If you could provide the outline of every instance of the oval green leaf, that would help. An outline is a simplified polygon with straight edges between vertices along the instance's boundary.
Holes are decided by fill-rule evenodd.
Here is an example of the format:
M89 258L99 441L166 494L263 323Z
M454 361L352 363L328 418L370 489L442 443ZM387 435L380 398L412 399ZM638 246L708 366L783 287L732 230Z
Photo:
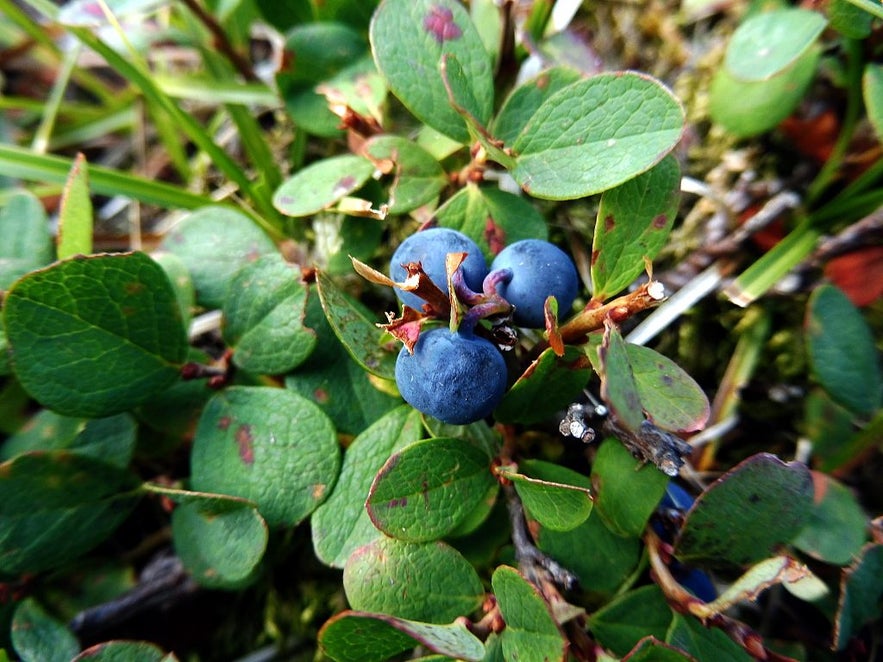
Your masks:
M329 498L316 509L311 518L311 528L313 544L316 555L325 564L342 569L352 552L382 535L371 522L365 507L365 502L375 475L393 452L420 439L423 431L420 414L410 406L401 406L388 413L359 435L346 450L338 480Z
M525 371L507 392L494 414L496 420L507 423L535 423L550 419L558 412L577 400L592 374L592 366L585 353L579 349L567 346L563 356L558 357L551 348L546 349Z
M861 628L870 622L879 619L881 612L881 598L883 598L883 544L869 544L864 547L856 560L844 573L841 583L842 587L834 627L834 648L839 651L846 647L850 639L859 632Z
M384 536L357 550L348 560L344 569L343 582L348 602L353 609L388 614L407 619L435 623L445 623L469 614L479 607L484 597L484 589L475 569L457 550L440 541L425 543L408 543L392 539Z
M191 458L193 488L198 491L242 497L256 503L261 514L271 527L294 526L308 516L328 495L337 477L340 460L335 431L329 419L315 404L288 390L262 387L231 387L213 397L206 406L197 428Z
M583 77L577 70L566 67L554 67L542 72L514 89L504 102L493 123L493 136L507 145L511 145L522 131L528 122L546 100L562 89L578 81Z
M384 0L375 13L370 25L370 42L376 65L386 79L390 89L418 119L442 133L462 143L470 141L464 120L450 104L440 67L443 57L452 54L468 77L471 95L475 103L475 120L486 126L493 110L493 82L490 58L465 8L455 0Z
M298 217L311 215L327 209L344 197L363 186L375 171L375 165L369 160L360 156L349 154L344 154L317 161L299 171L292 177L284 182L274 193L273 204L276 209L287 216Z
M172 533L175 549L188 573L203 587L231 589L243 587L252 579L266 549L268 538L267 526L254 504L235 498L184 492L177 498L171 497L180 503L172 513Z
M707 627L691 616L675 614L673 620L666 637L666 642L691 656L697 660L713 660L723 662L750 662L755 659L750 655L721 629Z
M676 159L671 154L648 171L602 194L593 240L591 267L593 298L603 301L627 287L646 269L645 259L652 260L665 245L678 209L680 194L680 168Z
M376 380L359 364L351 356L336 336L321 307L320 298L310 293L305 324L316 332L318 343L310 357L285 379L285 386L316 403L331 419L340 433L357 435L386 413L401 404L401 398L388 392L388 380Z
M823 285L815 290L809 299L805 323L808 354L814 376L836 402L859 414L870 414L880 406L883 395L883 376L881 372L879 355L871 332L861 313L840 289L832 285Z
M138 499L137 480L127 471L94 459L67 451L30 452L0 465L0 520L3 524L0 540L0 574L17 575L26 572L34 573L53 568L71 560L88 551L107 537L126 518Z
M498 470L500 474L512 482L523 504L528 517L535 520L548 529L555 531L568 531L578 526L588 518L592 510L593 501L588 478L565 467L537 460L525 460L518 466L522 473L515 472L514 467L501 466Z
M663 640L672 621L673 613L660 589L655 585L644 586L619 596L591 615L588 624L594 636L603 647L619 656L624 656L646 636L651 636Z
M724 65L735 79L747 82L767 80L793 65L814 43L826 26L827 22L821 13L804 9L792 8L758 13L745 20L733 34L725 55Z
M0 212L0 235L4 238L0 245L0 290L7 290L16 279L33 270L44 266L54 259L54 250L47 217L43 206L34 195L26 191L12 193Z
M235 274L241 267L263 255L276 251L276 247L271 240L249 217L234 209L223 207L204 207L189 214L166 235L159 247L178 256L186 265L195 286L197 303L209 308L221 308L226 297L229 284Z
M49 615L33 598L27 598L17 606L12 622L10 636L13 647L23 662L68 662L80 652L80 645L76 638L66 626Z
M717 69L709 90L709 113L712 119L738 138L757 135L773 128L791 114L805 94L817 70L820 52L819 48L811 48L789 67L770 79L757 81L744 81L736 79L726 68Z
M868 119L873 127L878 139L883 141L883 65L871 64L870 62L866 67L862 78L863 94L865 105L867 109Z
M85 650L74 658L70 662L177 662L177 658L173 653L166 654L159 647L147 642L139 641L111 641L97 644Z
M532 196L550 199L573 199L601 192L623 183L644 172L663 159L679 141L684 127L684 111L677 99L659 82L647 76L632 72L616 72L584 79L563 88L540 105L512 145L517 161L512 176Z
M611 532L597 513L592 513L586 521L570 531L561 532L541 527L538 533L537 543L540 549L577 574L582 587L593 594L611 598L634 571L641 557L643 546L640 539L635 537L624 538Z
M591 483L595 497L595 509L610 529L619 535L637 537L642 534L650 516L664 494L669 478L653 466L635 459L617 439L606 439L599 448L592 467Z
M88 185L88 166L84 156L81 152L74 160L62 193L59 212L59 223L57 245L57 257L63 259L77 255L86 255L92 253L93 221L93 214Z
M811 474L805 465L794 462L786 464L771 454L761 453L749 457L713 483L699 496L690 511L675 543L675 555L684 562L699 561L720 564L747 565L767 558L776 546L792 541L809 521L813 500L813 484Z
M439 225L461 231L475 241L489 261L507 245L523 239L547 239L548 233L546 221L536 208L522 197L491 187L482 187L469 183L448 200L435 213Z
M489 457L481 450L463 439L437 438L414 443L389 458L374 479L366 504L370 518L376 527L391 537L410 542L423 542L438 539L452 530L477 507L495 482L489 468Z
M62 414L91 417L105 416L134 408L177 380L180 364L186 356L187 341L176 297L162 268L142 252L72 258L20 279L8 293L4 306L4 318L7 336L13 353L13 368L23 387L40 403Z
M274 253L262 257L242 268L234 277L223 307L224 321L223 333L225 341L234 351L233 362L245 370L260 374L278 374L293 369L307 358L316 345L315 332L303 325L306 307L308 290L301 282L300 268L284 261L281 255Z
M324 272L318 271L316 277L317 287L322 309L330 326L351 357L366 370L378 377L389 380L395 380L395 364L397 352L391 351L381 343L384 332L370 319L361 305L357 303L342 290Z
M460 622L444 625L416 622L387 615L345 610L325 623L319 633L319 643L325 654L338 662L381 662L400 652L420 645L428 651L456 659L471 662L479 662L485 658L485 646Z
M507 566L500 566L495 571L490 582L506 626L501 635L503 655L505 660L565 660L566 645L564 636L552 616L549 606L534 586L525 580L523 576L515 569Z
M808 524L793 541L794 546L810 556L828 563L839 565L847 565L856 557L867 539L868 518L853 494L848 488L831 477L819 472L813 471L812 475L815 489L815 497Z
M626 349L628 361L643 411L649 420L662 429L680 433L699 430L704 427L710 414L710 407L708 399L701 387L686 372L670 359L650 348L628 343Z
M390 167L393 180L389 188L388 211L393 214L404 214L435 199L447 183L445 172L437 160L425 150L412 141L400 136L382 135L370 139L364 146L364 155L376 162L385 162L383 171Z

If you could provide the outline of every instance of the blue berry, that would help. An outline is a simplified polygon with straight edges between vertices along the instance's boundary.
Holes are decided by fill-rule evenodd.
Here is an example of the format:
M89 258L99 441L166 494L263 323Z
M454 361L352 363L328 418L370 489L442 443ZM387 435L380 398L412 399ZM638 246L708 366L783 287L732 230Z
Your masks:
M396 381L401 394L407 402L420 411L449 424L467 424L487 417L498 405L505 391L506 383L506 366L502 355L490 341L467 332L451 332L444 327L421 332L412 354L403 346L397 359L395 371Z
M559 312L563 316L570 310L578 292L578 274L570 257L554 245L543 240L527 239L512 244L501 251L492 262L491 272L503 269L511 269L511 278L500 283L496 291L516 308L512 319L517 325L530 328L541 328L545 326L543 305L547 297L553 295L557 299Z
M486 261L478 245L461 232L446 228L433 228L412 234L401 243L394 253L390 265L390 276L394 281L402 282L408 274L402 265L411 262L421 262L424 273L444 292L448 292L445 264L446 254L453 252L464 252L469 254L460 267L467 285L474 291L481 291L482 283L488 272ZM420 311L425 301L412 292L405 292L396 287L395 292L401 302Z

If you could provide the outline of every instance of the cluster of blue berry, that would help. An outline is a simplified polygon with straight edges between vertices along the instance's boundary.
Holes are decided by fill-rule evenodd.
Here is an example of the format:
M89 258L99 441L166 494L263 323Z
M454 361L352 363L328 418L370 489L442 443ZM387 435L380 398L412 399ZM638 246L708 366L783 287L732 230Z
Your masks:
M464 424L485 418L496 408L505 393L507 382L506 363L498 347L480 334L477 324L487 310L489 315L498 315L503 302L515 325L530 328L543 328L545 324L544 304L549 296L554 296L561 311L570 311L578 291L578 275L572 260L561 250L549 242L533 239L518 241L503 249L488 267L480 248L466 235L451 229L433 228L413 234L399 246L391 259L390 275L393 280L403 283L409 273L407 266L419 263L421 269L439 289L448 294L446 256L450 253L467 253L466 257L460 265L456 293L458 300L471 307L456 330L434 328L422 332L412 350L403 346L396 363L396 379L399 390L406 401L420 411L448 423ZM396 288L396 292L401 302L417 310L422 308L424 301L412 292Z

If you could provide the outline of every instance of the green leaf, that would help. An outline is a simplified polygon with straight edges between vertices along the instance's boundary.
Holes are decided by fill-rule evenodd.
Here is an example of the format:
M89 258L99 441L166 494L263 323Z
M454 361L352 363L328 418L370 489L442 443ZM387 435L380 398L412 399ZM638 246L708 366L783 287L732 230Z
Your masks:
M484 588L474 568L457 550L440 541L425 543L409 543L382 537L353 552L344 569L343 583L348 602L353 609L384 613L411 620L435 623L445 623L469 614L479 607L484 597Z
M843 35L852 39L864 39L870 35L873 16L848 0L831 0L827 6L827 13L831 26Z
M188 215L165 236L160 248L176 255L185 263L195 286L197 302L208 308L220 308L224 303L230 281L240 268L262 256L276 251L276 247L268 236L249 218L236 210L215 206L202 208Z
M506 393L501 403L495 411L495 419L500 422L529 424L536 423L553 418L555 414L577 400L592 374L592 366L585 353L578 348L567 346L563 356L559 357L551 348L546 349L531 364Z
M451 53L465 73L475 105L475 119L486 127L493 109L493 82L490 58L466 10L457 0L384 0L375 13L370 25L370 42L376 65L386 79L390 89L417 118L442 133L462 143L470 141L464 120L450 105L440 69L442 58Z
M351 357L366 370L378 377L389 380L395 380L395 363L397 353L390 351L380 343L385 333L367 315L363 306L354 301L327 276L319 270L316 279L320 301L327 320L336 335Z
M710 416L710 407L707 397L701 388L686 372L670 359L650 348L629 343L626 347L626 354L643 411L649 420L660 428L678 433L689 432L702 429Z
M669 155L651 169L602 195L594 232L591 268L594 300L604 301L627 287L646 269L645 259L652 261L666 243L677 212L680 194L680 168L676 159Z
M721 613L747 601L755 600L760 593L771 586L782 584L793 594L807 601L828 593L828 587L811 573L806 566L787 556L778 556L761 561L751 567L727 587L725 591L712 602L707 603L707 609L713 613Z
M840 289L832 285L822 285L813 292L808 303L805 323L808 353L814 377L838 403L859 414L870 414L880 406L883 395L883 375L880 368L879 355L870 329L859 310L854 306Z
M883 598L883 544L869 544L864 547L855 562L843 573L842 586L834 627L834 649L839 650L845 649L852 637L857 635L860 629L868 623L878 619L881 614L881 598Z
M717 662L750 662L753 658L721 630L717 628L703 626L699 621L689 616L675 614L666 638L666 642L687 653L697 660L713 660Z
M480 187L471 182L450 198L434 214L439 225L461 231L475 241L489 261L507 245L523 239L547 239L548 234L546 221L536 208L523 198L493 187Z
M504 658L508 660L564 660L566 647L564 636L552 617L549 606L534 586L526 581L516 569L506 566L500 566L495 570L490 582L506 626L501 635L502 647Z
M51 616L32 598L27 598L16 607L11 629L11 640L16 652L23 662L69 662L80 650L80 645L76 638L62 623Z
M376 527L388 535L407 542L421 542L435 540L447 534L475 509L495 481L489 469L490 460L482 450L464 440L449 438L438 438L417 442L408 446L389 458L376 476L370 490L366 504L369 516Z
M7 336L14 355L13 368L23 387L40 403L63 414L100 417L134 408L173 383L187 351L187 341L175 295L163 270L144 253L131 253L72 258L20 279L9 292L5 301L4 314Z
M375 162L381 169L394 177L389 189L389 212L393 214L404 214L435 199L447 183L447 178L443 169L437 160L425 150L410 140L399 136L381 135L369 139L364 147L364 154Z
M87 164L83 154L79 154L75 160L63 191L59 215L58 247L57 252L58 258L62 259L77 255L86 255L92 253L92 242L93 224L92 207L88 185Z
M300 170L292 177L286 180L274 193L273 203L277 210L288 216L298 217L311 215L327 209L344 197L362 187L371 177L375 170L374 164L364 157L351 154L343 154L318 161Z
M493 136L507 145L512 145L532 117L546 100L562 89L584 78L577 70L567 67L554 67L544 71L515 88L505 100L493 123Z
M0 212L0 236L4 237L0 245L0 290L7 290L16 279L33 270L44 266L53 260L54 252L46 214L40 201L29 192L21 191L13 194Z
M602 398L617 418L632 430L638 430L645 419L643 414L640 394L636 380L629 361L628 348L618 329L611 325L605 329L602 345L597 350L600 363L601 390Z
M852 493L848 488L831 477L819 472L813 471L812 475L815 489L815 498L806 526L793 541L794 546L814 558L837 565L846 565L858 554L867 537L868 518Z
M320 304L319 297L311 294L308 298L306 325L315 330L319 342L308 360L285 378L286 387L313 401L331 418L339 432L357 435L389 411L401 404L401 398L389 393L388 381L374 378L352 358L338 339L328 322Z
M347 25L336 22L309 22L295 27L287 33L284 48L285 65L277 74L277 83L284 96L287 88L294 83L317 83L331 77L365 53L367 44L359 32Z
M814 11L793 8L755 14L743 22L735 31L727 47L723 65L735 79L747 82L768 80L792 66L813 45L828 23L822 15Z
M215 495L178 491L167 491L163 493L179 504L172 513L172 533L175 550L189 574L201 585L207 588L235 589L248 584L253 577L266 549L268 538L267 526L254 504L242 499Z
M328 495L337 477L340 461L336 435L330 420L316 405L289 390L263 387L231 387L215 395L206 406L197 428L191 458L193 488L199 491L243 497L256 503L261 514L271 527L294 526L308 516Z
M773 128L792 113L806 92L817 70L820 53L818 48L811 48L788 68L768 80L750 81L737 80L726 68L717 69L709 90L709 113L712 119L736 137L747 137L760 134Z
M813 488L812 477L806 466L795 462L786 464L771 454L761 453L749 457L713 483L697 498L675 543L675 556L684 562L701 561L746 565L766 558L777 545L790 542L808 522L812 507Z
M635 459L617 439L607 439L600 446L592 466L591 483L595 497L595 510L613 532L623 536L640 536L657 505L664 494L669 478L653 466Z
M51 410L43 409L33 416L13 435L4 441L0 449L0 460L4 461L26 452L41 450L59 450L67 448L72 445L77 436L85 428L86 420L79 417L69 417L61 415Z
M518 465L522 473L517 473L513 467L502 466L499 470L499 474L512 481L529 517L548 529L556 531L566 531L574 529L588 518L592 510L592 498L589 479L581 474L561 466L537 460L525 460Z
M138 641L111 641L93 646L76 656L71 662L176 662L178 658L173 654L166 654L157 646L151 643Z
M642 587L619 596L594 613L588 620L588 625L597 641L605 648L620 656L624 656L647 635L663 640L672 621L673 614L663 594L655 584Z
M137 482L127 471L88 457L65 451L27 453L0 465L0 574L14 575L39 572L57 567L87 552L107 537L126 518L138 499Z
M133 417L125 412L113 416L86 421L85 426L66 448L75 453L91 457L116 466L122 469L129 465L135 449L137 428Z
M540 549L577 574L581 585L587 591L609 597L621 586L635 569L640 559L643 546L640 539L633 537L625 538L617 535L609 530L600 516L595 511L584 523L569 531L561 532L541 527L538 533L537 542Z
M868 119L873 127L878 139L883 141L883 65L878 65L870 63L866 65L862 80L863 94L865 105L867 109Z
M323 562L334 567L342 568L352 552L381 535L371 522L365 508L365 503L373 478L393 452L421 438L423 429L419 413L410 406L401 406L386 414L358 436L346 450L338 480L330 496L311 516L311 527L313 544L317 557Z
M181 313L181 318L186 325L190 323L195 305L195 289L186 264L178 256L166 251L151 252L151 258L163 268L175 293Z
M684 111L675 97L655 79L633 72L617 72L593 76L565 87L545 100L535 112L511 146L517 160L512 176L529 193L535 197L553 199L573 199L601 192L623 183L644 172L663 159L680 140L684 124Z
M325 654L338 662L381 662L396 654L419 645L432 652L472 662L478 662L484 658L485 646L460 622L444 625L416 622L387 615L349 611L345 611L328 620L319 632L319 643Z
M303 325L308 290L301 282L300 268L284 261L281 255L272 253L246 265L234 276L223 307L224 319L223 335L226 342L234 351L233 360L236 365L251 372L262 374L278 374L293 369L307 358L316 345L315 332Z
M297 84L284 93L287 110L299 128L321 137L336 137L342 135L341 118L332 108L339 112L345 106L361 116L375 119L379 122L382 118L382 110L386 97L386 87L371 58L365 49L364 56L353 60L333 76L316 84Z

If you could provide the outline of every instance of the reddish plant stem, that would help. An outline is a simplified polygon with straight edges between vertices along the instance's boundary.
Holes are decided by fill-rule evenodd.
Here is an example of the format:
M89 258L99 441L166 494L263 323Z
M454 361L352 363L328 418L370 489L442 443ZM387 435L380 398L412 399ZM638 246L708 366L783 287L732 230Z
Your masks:
M676 611L696 617L703 625L716 627L722 630L735 642L756 659L773 662L794 662L792 658L780 655L766 648L760 635L742 622L718 612L713 611L706 603L693 595L679 584L670 572L666 560L670 556L671 550L652 529L648 528L644 538L648 553L652 576L670 604Z
M604 320L608 318L615 323L619 324L636 314L659 305L665 298L658 292L662 285L657 281L651 281L641 285L634 291L617 298L603 305L599 305L593 299L586 308L560 327L560 334L564 342L572 344L584 340L589 333L602 329L604 325Z

